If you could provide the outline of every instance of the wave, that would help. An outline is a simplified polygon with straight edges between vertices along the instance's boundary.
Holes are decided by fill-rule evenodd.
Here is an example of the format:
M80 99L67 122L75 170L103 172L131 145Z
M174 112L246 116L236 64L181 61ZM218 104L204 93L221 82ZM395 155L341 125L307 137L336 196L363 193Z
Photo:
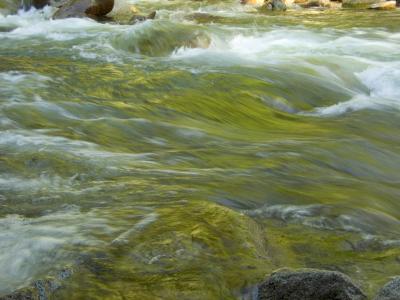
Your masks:
M317 116L335 116L365 109L393 109L400 110L400 63L398 62L392 63L383 64L380 66L369 66L366 70L356 74L362 84L368 89L368 93L358 94L348 101L341 102L327 107L317 107L312 113L302 113L306 115Z

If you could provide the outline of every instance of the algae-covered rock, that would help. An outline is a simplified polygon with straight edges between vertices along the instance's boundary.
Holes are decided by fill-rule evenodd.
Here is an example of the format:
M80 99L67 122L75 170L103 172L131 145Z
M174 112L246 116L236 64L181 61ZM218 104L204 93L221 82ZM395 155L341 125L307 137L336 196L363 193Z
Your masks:
M138 230L137 223L118 235L108 247L94 254L89 254L79 266L79 271L75 272L70 287L60 290L59 298L70 299L110 299L122 294L127 299L234 299L241 289L245 289L259 281L266 272L272 271L266 248L264 230L248 217L232 210L206 201L183 201L174 205L158 208L143 222L139 222L143 226Z
M400 276L394 278L382 287L377 294L375 298L375 300L396 300L400 299Z
M365 295L357 285L355 285L349 277L339 272L313 269L306 269L294 270L284 269L276 271L259 286L258 296L258 300L322 300L361 300L366 299Z

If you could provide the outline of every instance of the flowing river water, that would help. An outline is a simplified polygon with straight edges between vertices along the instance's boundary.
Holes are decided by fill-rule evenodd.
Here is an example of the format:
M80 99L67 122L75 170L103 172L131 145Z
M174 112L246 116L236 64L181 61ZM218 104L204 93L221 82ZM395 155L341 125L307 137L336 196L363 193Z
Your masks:
M230 299L251 298L256 284L272 271L281 267L306 267L339 270L351 276L370 296L392 276L400 273L400 12L299 10L282 13L262 13L233 1L157 1L131 2L142 12L158 11L158 18L135 25L102 24L88 19L51 20L52 9L34 10L0 18L0 297L68 267L73 268L73 274L56 293L56 299Z

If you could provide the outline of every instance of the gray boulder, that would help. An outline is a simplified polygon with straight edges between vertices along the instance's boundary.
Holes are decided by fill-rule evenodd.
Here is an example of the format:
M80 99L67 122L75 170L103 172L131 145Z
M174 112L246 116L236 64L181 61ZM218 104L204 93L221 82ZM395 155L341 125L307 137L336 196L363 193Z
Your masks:
M393 279L383 286L379 291L375 298L375 300L399 300L400 298L400 276L398 276Z
M69 0L59 8L53 16L54 19L61 19L75 17L90 17L95 19L101 17L103 17L109 13L113 9L114 5L114 0Z
M361 300L366 299L365 294L353 283L349 277L339 272L313 269L305 269L295 270L283 269L275 272L262 283L258 286L258 300Z

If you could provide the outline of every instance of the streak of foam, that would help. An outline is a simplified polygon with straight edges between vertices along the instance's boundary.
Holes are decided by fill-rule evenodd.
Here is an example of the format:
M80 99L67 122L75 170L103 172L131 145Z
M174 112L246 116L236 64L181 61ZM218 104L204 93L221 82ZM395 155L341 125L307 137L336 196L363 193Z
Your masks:
M108 232L111 230L107 224L107 220L99 217L92 212L85 213L81 213L78 207L74 206L68 206L60 211L36 218L25 218L19 215L8 215L0 219L0 283L0 294L9 292L25 285L33 278L47 273L50 269L54 269L61 264L65 263L70 260L70 253L64 247L68 245L83 246L100 246L103 242L88 234L90 228L95 228L97 232Z
M149 153L132 154L134 153L122 153L110 152L103 150L96 144L89 142L69 139L64 137L48 136L37 132L35 133L18 130L8 130L0 133L0 147L4 148L13 149L16 151L22 147L26 150L31 149L36 151L65 152L75 156L81 156L89 158L127 158L149 162L146 160L153 154Z
M153 223L157 220L158 216L158 214L153 212L147 215L141 220L129 229L120 234L119 236L112 241L112 244L124 244L128 242L130 237L139 232L149 225L149 224Z
M372 211L365 211L361 209L353 210L348 210L333 206L316 204L314 205L278 205L266 206L253 210L245 211L245 213L253 217L279 219L289 223L293 223L300 224L314 228L324 230L332 230L354 232L359 233L366 237L371 236L384 234L397 236L397 233L400 228L400 221L384 213Z

